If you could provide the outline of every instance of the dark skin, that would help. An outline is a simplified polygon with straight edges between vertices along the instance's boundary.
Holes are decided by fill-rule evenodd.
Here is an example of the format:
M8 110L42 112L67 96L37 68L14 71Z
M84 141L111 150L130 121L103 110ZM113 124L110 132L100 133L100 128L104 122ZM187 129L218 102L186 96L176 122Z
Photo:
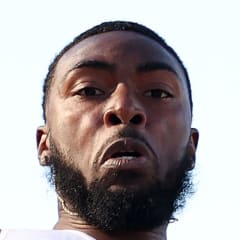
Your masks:
M107 33L95 35L84 40L66 52L59 62L57 66L46 110L46 124L38 128L38 148L40 163L44 165L49 165L43 159L50 154L50 136L56 144L70 156L72 166L82 171L88 184L97 178L102 179L110 172L116 172L123 169L140 172L142 177L125 181L112 182L108 189L115 192L125 188L141 189L143 186L147 187L154 179L165 180L169 170L178 164L187 145L193 160L189 163L189 170L193 169L198 137L198 130L191 128L191 114L188 93L184 75L180 65L166 50L153 40L142 35L132 32L113 31ZM83 231L100 240L114 239L118 240L123 239L166 239L166 224L150 231L142 232L119 233L114 235L110 235L90 225L79 217L69 215L59 206L59 220L55 227L57 229L71 229ZM133 128L143 135L149 144L149 147L133 139L120 139L103 147L105 140L123 128ZM128 151L139 149L141 155L132 161L122 158L115 159L112 154L117 151L125 151L125 142L129 146Z

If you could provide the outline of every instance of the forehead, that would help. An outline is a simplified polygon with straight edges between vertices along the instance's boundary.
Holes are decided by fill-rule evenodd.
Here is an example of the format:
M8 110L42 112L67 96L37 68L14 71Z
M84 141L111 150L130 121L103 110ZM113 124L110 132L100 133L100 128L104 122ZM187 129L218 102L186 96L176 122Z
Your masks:
M151 62L162 62L170 66L176 73L181 82L185 82L185 77L182 68L176 59L162 46L156 41L148 37L138 33L129 31L111 31L113 32L102 33L87 38L79 42L65 53L58 62L55 73L55 81L61 81L71 68L82 61L94 60L98 60L111 63L119 66L121 65L134 68L135 65Z

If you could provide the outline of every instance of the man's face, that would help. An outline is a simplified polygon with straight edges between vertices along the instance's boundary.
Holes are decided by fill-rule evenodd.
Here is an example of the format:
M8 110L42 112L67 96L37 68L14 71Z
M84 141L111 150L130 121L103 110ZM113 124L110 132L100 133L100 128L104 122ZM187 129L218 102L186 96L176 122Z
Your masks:
M166 188L175 182L178 172L173 170L178 169L185 155L188 154L189 170L194 159L195 149L197 142L197 133L191 129L191 116L188 92L183 72L180 66L174 58L154 40L136 33L115 31L93 36L82 41L68 51L60 60L57 66L46 110L47 122L46 131L56 146L64 156L64 163L82 174L87 185L97 181L105 182L106 190L113 192L118 192L127 190L140 191L158 182L164 183ZM46 150L51 151L49 141L45 140Z

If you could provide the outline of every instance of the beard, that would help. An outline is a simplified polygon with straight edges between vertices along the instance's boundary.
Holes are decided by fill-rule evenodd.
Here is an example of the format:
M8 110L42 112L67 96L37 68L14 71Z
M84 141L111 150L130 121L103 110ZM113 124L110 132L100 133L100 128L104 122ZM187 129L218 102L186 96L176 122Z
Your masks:
M188 166L191 160L189 154L188 147L186 147L185 153L178 166L168 172L167 176L164 181L156 180L146 187L140 187L137 189L127 189L127 187L117 191L110 191L109 186L117 177L138 177L134 171L121 171L110 174L103 179L96 179L87 185L84 175L81 171L71 164L72 161L54 142L51 138L51 151L50 162L52 162L49 181L55 186L57 192L66 203L70 209L89 224L95 226L103 231L111 233L149 230L166 224L174 218L174 213L178 210L183 208L187 199L193 192L192 176ZM131 137L129 134L125 137Z

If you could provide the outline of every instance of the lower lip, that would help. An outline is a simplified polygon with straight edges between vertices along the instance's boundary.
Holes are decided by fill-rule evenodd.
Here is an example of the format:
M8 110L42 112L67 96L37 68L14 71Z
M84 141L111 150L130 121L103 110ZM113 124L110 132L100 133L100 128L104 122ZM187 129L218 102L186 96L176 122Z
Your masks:
M120 157L118 158L112 158L108 159L103 163L102 167L107 168L117 169L122 170L132 169L143 168L147 166L147 162L148 162L146 158L144 157L138 157L129 159L129 158L124 157Z

